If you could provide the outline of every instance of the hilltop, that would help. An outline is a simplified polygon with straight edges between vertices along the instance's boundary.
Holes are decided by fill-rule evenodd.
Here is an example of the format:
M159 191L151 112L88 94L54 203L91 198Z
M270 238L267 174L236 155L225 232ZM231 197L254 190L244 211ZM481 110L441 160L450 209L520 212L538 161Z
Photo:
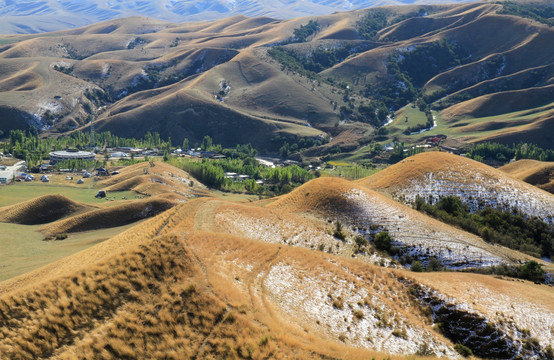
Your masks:
M515 178L504 172L470 159L464 157L443 152L426 152L408 158L374 175L359 181L364 186L383 192L404 203L413 204L418 196L427 201L433 203L446 196L457 196L470 206L472 210L481 209L486 206L510 210L514 208L529 216L536 216L551 224L554 220L552 210L554 206L554 197L547 192Z
M0 35L0 123L5 134L9 129L36 126L47 135L87 128L92 120L97 131L110 131L119 136L140 138L149 130L178 145L185 138L198 143L206 134L226 147L250 142L260 151L277 152L285 138L291 145L309 139L327 139L331 142L318 151L304 149L299 156L312 157L332 151L353 151L375 138L375 132L399 109L413 108L417 115L400 115L384 129L380 139L391 142L395 135L408 142L418 142L421 135L409 135L411 131L431 125L430 135L445 134L462 142L490 140L512 144L516 138L551 148L553 55L548 49L554 35L544 11L530 17L519 4L513 9L500 3L473 3L469 4L392 6L283 20L266 17L247 17L239 15L215 21L172 23L141 17L111 20L75 29L37 35Z

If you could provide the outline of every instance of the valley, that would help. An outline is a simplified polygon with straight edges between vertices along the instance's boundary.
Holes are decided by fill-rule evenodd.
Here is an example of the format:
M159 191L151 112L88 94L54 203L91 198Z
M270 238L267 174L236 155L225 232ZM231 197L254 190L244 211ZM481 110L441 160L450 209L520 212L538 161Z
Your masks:
M76 29L33 35L3 35L0 50L0 120L5 136L12 129L25 129L32 125L50 135L88 129L92 124L97 131L109 131L119 136L139 138L149 132L157 132L175 145L187 138L194 144L207 135L225 146L250 143L263 152L276 153L281 145L273 139L284 138L289 144L310 139L330 141L323 149L295 151L294 159L309 159L331 151L345 153L360 151L369 143L403 142L407 144L421 144L427 136L445 135L455 148L469 143L491 141L509 144L528 141L547 148L551 146L552 108L552 52L547 50L553 34L551 27L536 20L507 14L502 4L472 3L455 5L430 5L376 8L322 16L282 20L266 17L250 18L239 16L209 22L171 23L140 17L113 20Z
M554 359L554 50L554 12L549 1L450 2L276 1L148 1L48 1L0 1L0 245L0 359L437 359Z

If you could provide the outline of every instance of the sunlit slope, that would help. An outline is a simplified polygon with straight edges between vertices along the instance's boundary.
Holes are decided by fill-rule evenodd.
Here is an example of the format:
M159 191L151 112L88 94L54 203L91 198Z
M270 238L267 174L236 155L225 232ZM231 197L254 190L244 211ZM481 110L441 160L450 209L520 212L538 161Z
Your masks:
M498 170L473 160L460 156L442 152L425 152L406 159L374 175L359 181L360 184L387 194L405 203L413 203L418 196L427 201L435 202L443 196L457 196L470 205L473 210L487 206L499 207L505 209L515 208L528 215L534 215L551 224L554 219L554 196L548 193Z
M513 291L505 290L506 281L477 275L444 273L415 275L317 251L280 244L272 244L225 233L221 214L237 213L248 214L247 207L204 198L181 204L105 242L28 274L0 283L0 324L0 350L11 357L33 358L116 357L189 357L234 356L238 358L346 358L350 359L407 355L457 357L453 342L433 329L433 322L442 321L445 329L456 330L459 334L474 333L468 344L478 356L548 356L545 349L552 337L543 329L554 316L551 288L527 283L517 283ZM264 211L252 203L250 217L258 210L262 210L261 218L271 212L275 216L303 209L306 189L318 199L312 205L327 203L313 183L288 197L277 200L273 208ZM493 301L500 311L510 305L514 315L507 321L499 311L495 314L468 298L462 289L469 284L485 301ZM527 332L514 331L529 326L528 320L537 314L540 308L541 323ZM340 190L349 189L345 184L329 185L334 199L339 199ZM532 347L520 346L533 338L539 339ZM310 216L302 215L299 219L309 220ZM343 200L343 205L349 208L348 200Z
M525 160L519 160L513 163L508 164L499 168L499 170L503 171L518 179L534 185L551 193L554 193L554 164L551 162L540 162L542 161L523 159Z
M519 138L549 147L552 127L552 104L553 54L547 50L554 37L552 28L526 18L501 14L502 4L472 3L428 6L396 6L336 13L323 16L278 20L265 16L251 18L241 15L213 21L198 21L185 23L167 22L137 16L103 22L74 29L39 35L0 35L0 122L6 128L36 126L44 131L64 132L83 128L91 119L97 121L99 131L108 130L125 137L143 136L146 131L156 131L178 143L185 137L198 142L206 134L223 144L251 142L263 147L275 136L337 137L346 132L350 138L345 146L356 147L375 130L372 126L349 117L347 109L357 111L361 105L381 100L387 90L403 83L395 68L405 56L411 63L400 66L433 109L441 112L441 125L446 135L465 141L484 141L517 142ZM360 24L368 13L383 13L388 23L370 40L362 38ZM296 54L297 60L285 65L274 59L267 51L281 47ZM320 28L303 42L297 42L295 32L311 20L318 22ZM325 65L315 73L297 64L302 59ZM3 121L8 115L13 121Z
M96 186L105 190L109 193L116 191L134 191L141 194L149 196L160 195L170 195L177 199L198 196L205 196L209 194L206 187L196 179L186 172L178 168L162 162L154 162L152 167L150 163L139 163L125 167L119 170L119 174L113 175L99 181Z

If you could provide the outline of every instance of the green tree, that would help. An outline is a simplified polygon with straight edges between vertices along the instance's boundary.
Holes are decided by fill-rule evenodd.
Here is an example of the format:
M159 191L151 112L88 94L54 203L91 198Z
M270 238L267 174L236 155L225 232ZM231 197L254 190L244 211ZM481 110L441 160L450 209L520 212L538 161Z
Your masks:
M423 272L424 270L424 268L420 261L413 261L411 264L410 269L415 272Z
M379 250L383 251L390 252L390 251L392 247L392 239L390 235L385 231L381 231L375 236L374 241L375 247Z
M544 282L545 278L545 272L540 264L535 261L529 261L520 268L520 277L533 281L538 282Z
M182 147L183 151L186 151L189 147L189 140L188 138L184 138Z
M201 144L201 148L203 151L207 151L211 149L212 145L212 139L210 136L206 135L203 139Z

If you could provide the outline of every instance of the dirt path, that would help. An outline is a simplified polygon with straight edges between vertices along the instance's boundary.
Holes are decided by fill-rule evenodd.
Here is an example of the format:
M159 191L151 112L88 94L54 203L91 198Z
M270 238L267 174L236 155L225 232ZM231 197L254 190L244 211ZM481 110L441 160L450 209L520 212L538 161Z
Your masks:
M205 203L200 206L197 211L195 216L194 225L194 229L197 231L206 231L211 232L216 231L216 226L214 221L216 212L219 206L220 206L225 202L217 200L213 200Z

